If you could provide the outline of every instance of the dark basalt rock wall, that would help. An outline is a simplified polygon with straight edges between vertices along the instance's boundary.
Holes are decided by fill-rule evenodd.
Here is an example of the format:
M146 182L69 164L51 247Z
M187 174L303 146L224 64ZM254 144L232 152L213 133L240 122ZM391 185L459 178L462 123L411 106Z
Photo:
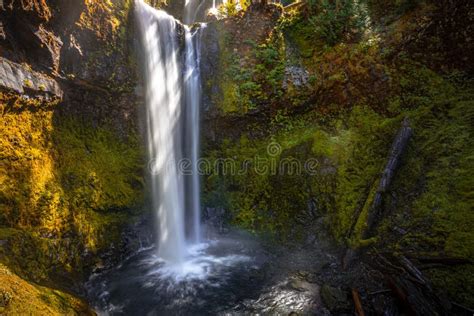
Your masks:
M100 1L20 1L6 0L0 8L0 56L14 63L27 65L27 68L44 74L57 82L64 92L64 105L60 109L70 115L80 116L97 123L112 120L118 131L125 126L134 126L138 98L135 92L137 77L136 63L133 58L134 32L133 14L130 13L131 1L125 0L115 1L111 4Z
M142 153L138 120L140 106L143 101L139 88L137 62L134 54L136 39L131 0L98 1L22 0L0 0L0 112L2 116L0 131L2 149L0 167L0 261L23 279L65 290L79 295L83 294L82 283L91 271L111 266L153 240L151 231L146 228L153 224L144 213Z
M62 90L59 85L58 82L40 73L33 71L22 65L10 61L4 58L0 57L0 86L5 90L10 90L21 95L33 93L34 94L42 94L61 98L63 94Z

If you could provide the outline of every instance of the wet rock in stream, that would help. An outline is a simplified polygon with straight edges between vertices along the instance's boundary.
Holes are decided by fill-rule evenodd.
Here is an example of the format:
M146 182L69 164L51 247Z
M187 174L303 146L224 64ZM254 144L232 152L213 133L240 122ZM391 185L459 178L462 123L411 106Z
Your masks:
M223 314L234 313L278 315L288 315L292 313L307 315L307 314L316 315L329 315L328 311L322 306L320 294L320 288L318 284L309 282L303 279L295 277L291 277L283 281L262 291L261 295L256 299L249 299L244 301L235 307L231 311L227 311Z

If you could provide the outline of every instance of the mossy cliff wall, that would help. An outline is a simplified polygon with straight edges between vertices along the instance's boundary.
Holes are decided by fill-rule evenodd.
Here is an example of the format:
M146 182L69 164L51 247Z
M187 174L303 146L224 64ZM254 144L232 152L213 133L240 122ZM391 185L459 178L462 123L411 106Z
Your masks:
M83 295L82 283L90 272L124 256L133 248L133 243L124 245L124 238L134 238L124 233L142 216L144 199L144 161L138 119L138 108L142 101L136 89L138 84L136 60L132 53L135 43L133 16L130 12L132 1L4 1L0 17L2 33L0 37L1 68L0 75L1 150L0 156L0 261L5 267L4 277L23 279L15 289L2 281L1 295L10 297L0 305L1 312L18 312L27 294L37 299L25 313L56 314L86 313L88 306L59 291Z
M415 5L384 7L384 2L372 1L357 7L336 8L323 1L308 5L286 10L273 6L262 8L251 6L246 12L225 20L209 23L203 34L204 46L202 64L204 97L203 108L203 155L209 162L203 163L204 181L204 202L209 211L225 208L227 220L242 227L283 240L314 241L314 236L330 234L344 246L356 248L369 246L378 250L474 259L473 231L469 224L473 215L472 120L474 87L469 53L449 47L452 35L457 38L456 46L472 47L472 40L461 29L472 28L472 4L455 5L456 16L451 13L449 2L420 1ZM367 217L394 139L405 117L409 121L414 133L390 188L383 196L383 219L370 240L363 239ZM443 278L449 276L449 294L468 293L457 298L472 307L473 287L458 280L464 276L472 281L473 265L466 265L457 270L437 269L428 271L443 289Z

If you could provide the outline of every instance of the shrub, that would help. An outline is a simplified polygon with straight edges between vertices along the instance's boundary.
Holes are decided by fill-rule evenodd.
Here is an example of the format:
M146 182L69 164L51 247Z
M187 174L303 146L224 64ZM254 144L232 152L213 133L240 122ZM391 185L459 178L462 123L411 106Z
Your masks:
M361 4L353 0L338 0L334 1L328 0L319 0L321 1L312 0L309 4L314 15L310 17L309 21L314 29L314 34L319 38L323 39L328 45L333 46L342 40L346 34L357 32L365 25L366 16L361 7Z

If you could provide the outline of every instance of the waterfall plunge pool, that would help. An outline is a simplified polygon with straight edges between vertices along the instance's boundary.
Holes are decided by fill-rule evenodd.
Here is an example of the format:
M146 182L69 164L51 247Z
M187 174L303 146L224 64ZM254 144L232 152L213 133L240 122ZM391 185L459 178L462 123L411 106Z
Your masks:
M183 262L179 264L168 264L159 257L155 248L146 249L129 258L112 270L92 276L87 285L90 298L97 312L101 315L204 315L225 313L246 300L257 299L261 292L265 277L264 268L267 259L259 245L252 237L245 233L239 232L214 240L189 246L187 250L188 254Z

